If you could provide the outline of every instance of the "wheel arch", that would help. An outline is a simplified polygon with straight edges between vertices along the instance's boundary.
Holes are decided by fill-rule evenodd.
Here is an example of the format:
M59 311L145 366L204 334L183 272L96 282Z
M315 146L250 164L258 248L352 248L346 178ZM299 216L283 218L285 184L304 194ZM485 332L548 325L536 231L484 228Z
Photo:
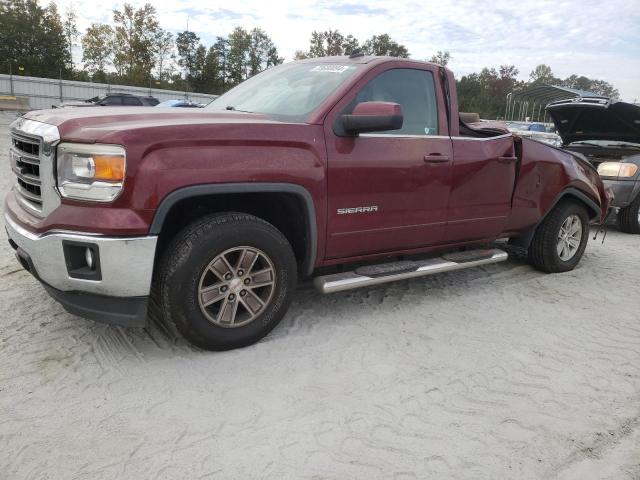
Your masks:
M232 199L241 196L247 199L253 198L257 195L264 199L266 196L283 195L296 199L305 219L303 245L298 245L298 260L302 260L299 271L309 276L313 271L317 255L317 228L315 207L310 192L302 186L296 184L282 183L255 183L235 183L196 185L183 187L168 194L160 203L155 213L149 230L149 234L161 236L166 233L167 219L170 219L173 212L186 202L202 200L204 202L214 202L219 199ZM252 209L239 209L247 213L256 214ZM293 240L287 232L283 232L290 242Z
M512 244L522 247L529 248L538 227L547 217L552 210L562 201L568 199L577 201L586 207L589 214L589 220L599 219L602 211L600 206L591 198L585 193L574 187L568 187L559 193L551 203L544 214L536 224L524 234L513 239Z

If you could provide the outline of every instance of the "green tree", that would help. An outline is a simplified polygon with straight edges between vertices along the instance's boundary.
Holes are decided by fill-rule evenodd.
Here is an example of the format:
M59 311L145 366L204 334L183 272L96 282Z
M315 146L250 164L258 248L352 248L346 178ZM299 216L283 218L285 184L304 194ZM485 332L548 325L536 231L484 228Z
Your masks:
M43 47L54 55L62 64L57 65L58 69L58 75L66 75L70 72L68 67L71 62L70 48L67 44L63 23L55 3L51 2L44 10L44 19L42 31L40 31L38 47ZM49 62L50 58L44 57L45 63ZM46 46L42 45L47 42Z
M226 76L230 84L234 86L238 84L248 77L248 61L247 56L251 42L251 38L249 33L241 27L236 27L231 33L228 38L229 49L227 57L226 68Z
M151 71L154 66L154 58L156 39L159 29L159 24L157 19L155 7L148 3L136 10L132 5L124 3L122 11L113 10L115 52L114 57L114 65L120 76L126 81L140 85L146 84L151 75Z
M206 92L208 80L205 76L205 69L207 50L203 44L199 44L195 51L194 64L194 69L192 73L192 87L194 91L201 92Z
M338 56L344 54L344 48L345 38L339 31L335 30L329 30L323 33L324 43L326 47L326 56Z
M93 23L87 30L82 39L82 44L83 54L82 61L87 71L94 77L99 76L95 80L104 81L107 68L111 63L113 52L113 44L114 34L113 30L109 25Z
M611 84L602 80L591 79L585 76L579 76L574 74L561 81L561 85L570 88L588 91L590 91L594 93L612 98L619 98L619 91Z
M273 44L267 51L267 59L266 68L270 68L271 66L275 66L283 63L285 58L280 57L276 46Z
M347 35L344 39L342 43L343 51L344 55L350 55L355 50L359 48L359 41L352 35Z
M552 85L557 84L558 80L553 74L551 67L545 64L541 64L537 66L530 73L529 80L531 85L539 85L543 84Z
M357 45L357 40L351 35L346 37L337 30L329 30L320 32L314 30L311 35L308 52L298 51L295 55L296 59L330 56L337 56L344 55L346 49L352 49L354 44Z
M325 42L327 35L332 31L326 32L319 32L314 30L311 35L310 42L310 47L307 55L310 58L328 56L328 49ZM334 36L338 32L333 32Z
M77 27L77 16L72 6L69 6L65 12L65 17L63 23L63 28L67 43L69 55L69 70L73 71L74 66L73 63L73 46L75 46L80 33Z
M498 70L494 68L485 68L479 73L470 74L462 77L457 83L459 110L462 111L479 113L482 118L497 118L504 113L505 99L507 94L523 85L516 78L519 72L514 65L501 65Z
M619 92L613 85L608 82L601 80L594 79L591 82L590 90L595 93L615 99L619 99Z
M282 63L284 59L278 56L277 48L271 39L262 29L254 28L249 34L250 38L248 48L249 76L252 76L272 66Z
M154 47L155 55L155 63L157 70L157 78L161 83L164 79L164 75L166 66L172 55L174 47L174 39L173 34L165 30L159 29L155 38L155 43Z
M183 69L185 74L185 78L188 83L192 82L196 75L196 53L199 45L200 39L194 32L185 31L178 33L176 40L176 46L178 54L178 63Z
M218 67L218 72L216 78L216 93L222 93L228 89L229 81L227 77L227 71L229 52L230 47L228 39L221 37L217 37L217 39L213 46L211 47L216 58Z
M299 50L295 52L294 57L296 59L312 58L316 57L350 55L355 49L361 48L365 54L373 55L384 55L400 57L408 57L409 53L406 47L392 40L388 34L384 34L372 37L362 44L352 35L345 36L337 30L329 30L325 31L313 31L310 38L309 51L303 51Z
M207 51L204 60L202 75L203 79L200 91L207 93L221 93L222 91L221 70L219 62L219 58L217 50L212 45Z
M57 78L60 74L68 76L69 51L61 19L55 4L51 3L45 8L41 7L36 0L2 0L0 4L0 70L8 73L10 68L15 74L18 66L23 67L26 75Z
M404 46L391 39L388 34L377 35L379 36L374 35L368 40L364 42L363 47L364 52L370 55L375 55L408 58L409 54L408 49Z
M429 61L436 64L446 67L451 59L451 56L449 51L438 51L436 54L431 57Z

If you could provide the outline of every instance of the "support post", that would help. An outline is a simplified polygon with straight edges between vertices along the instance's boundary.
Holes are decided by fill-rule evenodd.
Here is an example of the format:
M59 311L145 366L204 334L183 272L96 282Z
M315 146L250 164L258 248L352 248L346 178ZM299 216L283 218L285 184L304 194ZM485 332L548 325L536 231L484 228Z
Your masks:
M510 100L512 94L510 93L508 93L506 97L506 104L505 115L504 120L507 120L508 116L508 115Z
M59 75L59 94L60 102L61 104L64 100L63 99L63 95L62 76L62 72L60 68Z

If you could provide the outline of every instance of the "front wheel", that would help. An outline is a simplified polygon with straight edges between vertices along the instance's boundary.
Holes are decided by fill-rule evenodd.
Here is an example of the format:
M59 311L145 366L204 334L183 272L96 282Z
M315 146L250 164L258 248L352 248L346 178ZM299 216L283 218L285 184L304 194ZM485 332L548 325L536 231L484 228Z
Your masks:
M618 212L618 225L621 231L626 232L624 233L640 234L640 193L632 203Z
M579 202L565 201L555 207L537 228L530 246L528 255L530 263L537 269L550 273L566 272L574 269L581 259L587 244L589 232L589 218L586 210Z
M185 228L173 241L165 253L159 272L160 302L165 320L174 324L179 332L193 344L208 350L225 350L245 346L255 342L271 331L280 321L288 308L297 279L295 258L289 242L274 226L254 216L238 213L224 213L204 218Z

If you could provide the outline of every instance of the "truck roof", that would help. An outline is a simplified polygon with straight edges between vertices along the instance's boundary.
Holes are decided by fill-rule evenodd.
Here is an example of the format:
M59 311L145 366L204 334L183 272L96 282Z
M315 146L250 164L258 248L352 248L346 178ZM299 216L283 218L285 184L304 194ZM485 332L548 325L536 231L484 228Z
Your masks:
M365 55L363 56L357 56L353 57L347 56L335 56L317 57L300 60L298 62L311 63L337 63L335 62L346 63L350 62L357 64L382 63L388 61L414 63L419 63L439 66L433 63L415 59L389 56L381 56Z

